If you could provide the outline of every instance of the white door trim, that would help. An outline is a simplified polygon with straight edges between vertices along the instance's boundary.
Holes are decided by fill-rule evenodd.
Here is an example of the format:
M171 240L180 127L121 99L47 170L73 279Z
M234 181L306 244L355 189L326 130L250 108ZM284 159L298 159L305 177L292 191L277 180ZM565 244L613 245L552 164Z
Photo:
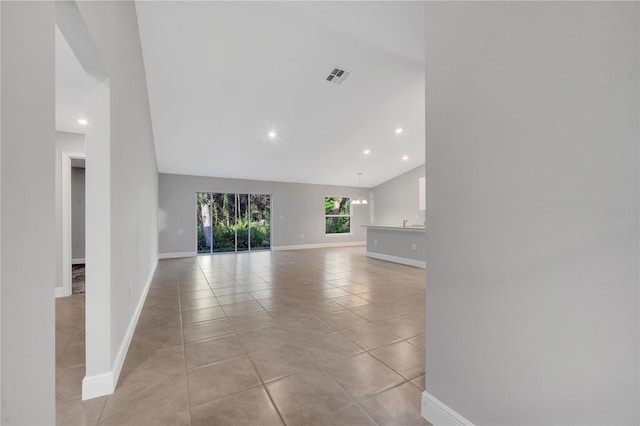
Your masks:
M71 233L72 225L72 206L71 183L71 163L73 159L86 159L85 153L75 152L63 151L61 164L62 182L61 191L62 213L62 292L56 291L56 297L63 297L70 296L72 292L72 287L71 283L72 279L72 237Z

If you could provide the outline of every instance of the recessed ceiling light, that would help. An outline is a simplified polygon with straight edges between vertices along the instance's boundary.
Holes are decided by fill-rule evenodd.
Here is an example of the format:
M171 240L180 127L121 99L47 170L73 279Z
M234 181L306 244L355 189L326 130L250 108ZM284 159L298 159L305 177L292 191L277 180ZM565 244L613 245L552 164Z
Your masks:
M401 128L396 128L395 131L396 134L401 134L403 131L403 129Z
M77 123L78 122L81 125L86 126L88 124L88 120L86 119L78 119Z
M366 149L362 152L366 155L370 154L371 151L368 149Z
M408 160L409 157L406 155L405 154L402 158L402 160L406 160L404 161Z
M275 133L277 132L271 131L268 133L268 137L271 139L272 139L276 138L277 134Z

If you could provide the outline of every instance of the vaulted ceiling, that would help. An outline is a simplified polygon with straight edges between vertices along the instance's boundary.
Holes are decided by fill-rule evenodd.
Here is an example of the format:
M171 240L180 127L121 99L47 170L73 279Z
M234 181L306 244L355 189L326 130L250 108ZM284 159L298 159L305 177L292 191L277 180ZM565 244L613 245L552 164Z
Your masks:
M422 2L335 1L321 2L136 1L159 172L222 177L371 187L423 164L425 157L425 114L424 15ZM83 114L83 95L97 84L93 78L85 74L60 32L56 29L56 109L58 130L83 132L77 121ZM325 79L336 66L351 73L340 85Z
M422 2L281 2L137 1L136 5L149 94L150 108L160 172L236 178L346 185L373 186L424 163L424 15ZM335 66L351 73L343 83L335 84L325 80ZM361 183L356 175L362 171Z

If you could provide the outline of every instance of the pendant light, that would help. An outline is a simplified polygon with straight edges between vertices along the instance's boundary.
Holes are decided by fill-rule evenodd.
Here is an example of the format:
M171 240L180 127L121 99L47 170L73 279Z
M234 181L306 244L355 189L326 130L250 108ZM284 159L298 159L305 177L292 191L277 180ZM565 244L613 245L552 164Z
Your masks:
M368 204L368 202L365 197L360 196L358 197L352 201L352 204L357 205L364 205ZM361 182L361 177L362 173L360 172L357 173L358 177L358 185L360 188Z

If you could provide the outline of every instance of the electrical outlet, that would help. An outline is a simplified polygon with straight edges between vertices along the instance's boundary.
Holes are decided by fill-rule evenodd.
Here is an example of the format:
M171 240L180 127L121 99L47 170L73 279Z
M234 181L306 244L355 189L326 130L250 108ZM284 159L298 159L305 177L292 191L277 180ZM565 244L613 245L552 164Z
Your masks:
M301 235L301 239L304 239L304 235L302 233Z
M416 250L416 244L414 244L416 243L412 244L412 250Z
M283 220L284 216L282 214L280 217L280 220Z
M374 245L377 245L377 240L378 239L374 240Z

